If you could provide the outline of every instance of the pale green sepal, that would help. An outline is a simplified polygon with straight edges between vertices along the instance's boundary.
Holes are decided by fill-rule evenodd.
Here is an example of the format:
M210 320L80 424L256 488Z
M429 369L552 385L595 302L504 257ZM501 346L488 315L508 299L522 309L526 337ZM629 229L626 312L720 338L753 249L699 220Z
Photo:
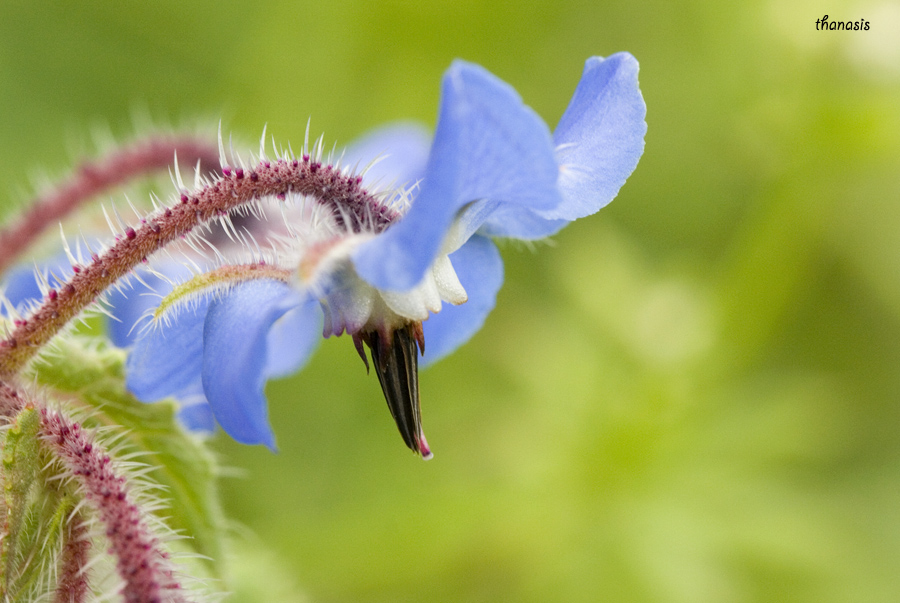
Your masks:
M162 319L169 313L200 297L213 294L220 294L237 284L253 280L277 280L288 283L291 274L286 270L275 265L255 263L254 264L226 265L200 274L185 282L178 285L167 295L163 298L153 313L154 321Z
M19 556L19 545L22 540L22 532L29 509L29 495L41 466L40 459L40 446L37 438L41 420L39 411L30 406L20 411L6 432L2 455L5 516L5 532L2 542L2 553L3 589L7 594L11 593L11 584L19 574L16 567Z
M42 594L53 590L56 585L50 583L55 573L47 568L58 563L64 524L76 505L74 495L65 493L44 480L39 494L33 493L31 503L21 533L18 546L19 550L18 565L12 575L13 579L9 585L8 595L11 600L34 601Z

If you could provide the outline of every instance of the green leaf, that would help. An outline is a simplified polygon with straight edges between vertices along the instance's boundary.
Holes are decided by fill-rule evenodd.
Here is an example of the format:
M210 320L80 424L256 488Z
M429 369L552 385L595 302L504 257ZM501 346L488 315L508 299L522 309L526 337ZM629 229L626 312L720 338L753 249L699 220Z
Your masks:
M217 469L213 457L197 437L186 432L176 421L176 404L170 400L148 405L140 402L125 389L124 367L125 353L102 339L71 335L57 340L54 353L46 355L29 369L39 384L53 388L59 398L66 400L70 411L80 408L86 411L81 423L88 427L118 426L116 442L116 456L138 453L137 460L152 468L141 477L164 488L162 496L167 499L170 506L159 513L170 528L191 538L194 551L213 560L222 560L223 515L220 508L216 486ZM210 560L209 569L219 576L216 565Z

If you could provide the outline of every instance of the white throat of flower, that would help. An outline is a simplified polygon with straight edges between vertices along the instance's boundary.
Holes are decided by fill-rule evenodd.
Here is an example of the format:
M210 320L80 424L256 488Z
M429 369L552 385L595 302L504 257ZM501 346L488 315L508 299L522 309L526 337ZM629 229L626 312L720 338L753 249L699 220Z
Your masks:
M370 233L352 233L316 243L307 248L300 259L296 273L299 288L310 292L320 300L325 316L324 335L355 334L362 331L389 331L410 323L426 320L430 314L439 312L444 301L458 306L467 300L467 294L460 282L449 258L449 252L442 251L428 269L420 282L409 291L393 291L377 289L359 277L353 265L352 255L356 248L377 235Z
M379 331L385 334L409 324L426 320L430 314L440 312L443 302L455 305L465 303L468 297L448 256L470 237L463 211L449 229L439 253L416 286L406 291L379 290L362 279L355 270L352 258L356 248L380 235L370 230L355 232L337 225L330 214L306 199L288 197L280 228L276 221L264 238L271 246L271 252L254 259L246 238L241 236L241 247L216 249L224 265L198 274L186 282L176 285L172 293L165 296L153 316L153 324L201 296L223 293L242 282L250 280L275 278L320 301L324 315L323 336Z

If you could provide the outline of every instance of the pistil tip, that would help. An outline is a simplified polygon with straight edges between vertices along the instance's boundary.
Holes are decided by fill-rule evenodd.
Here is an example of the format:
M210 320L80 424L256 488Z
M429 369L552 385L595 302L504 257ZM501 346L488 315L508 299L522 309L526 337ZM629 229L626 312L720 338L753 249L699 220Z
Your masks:
M434 456L430 449L423 433L420 433L419 440L419 445L420 451L422 458L426 461L431 460Z

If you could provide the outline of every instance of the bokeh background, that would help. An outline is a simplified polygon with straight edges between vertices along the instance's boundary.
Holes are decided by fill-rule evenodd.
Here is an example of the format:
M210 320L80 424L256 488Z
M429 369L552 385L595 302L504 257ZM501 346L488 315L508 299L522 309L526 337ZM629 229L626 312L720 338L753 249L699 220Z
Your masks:
M154 125L197 128L212 137L219 119L238 139L255 140L265 124L279 143L300 146L307 121L339 146L384 121L412 118L434 125L441 73L456 56L480 63L507 81L553 126L565 108L587 57L628 50L639 59L649 127L644 158L612 206L569 227L547 244L503 246L508 276L496 309L474 341L421 376L426 429L437 458L424 464L406 451L385 407L376 379L366 374L347 338L327 340L303 373L268 386L280 453L238 446L221 436L213 443L229 471L222 483L223 505L235 520L235 601L626 601L631 602L900 601L900 2L736 1L361 1L33 2L6 0L0 6L0 197L6 216L33 192L32 174L63 175L100 130L125 141ZM815 21L827 12L832 20L868 20L870 31L816 32Z

